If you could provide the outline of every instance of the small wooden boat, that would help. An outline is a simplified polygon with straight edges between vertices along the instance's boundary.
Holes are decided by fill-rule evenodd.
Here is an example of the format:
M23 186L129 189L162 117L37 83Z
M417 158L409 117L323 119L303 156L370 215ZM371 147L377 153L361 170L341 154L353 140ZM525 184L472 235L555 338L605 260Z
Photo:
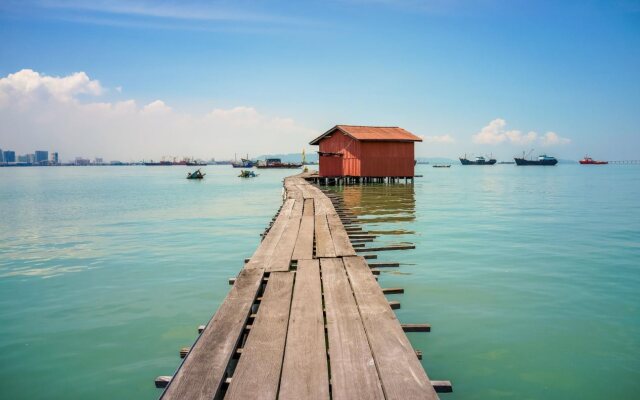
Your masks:
M431 167L436 168L449 168L452 166L449 164L435 164Z
M259 176L253 171L245 170L241 170L240 176L239 174L238 177L245 178L251 178Z
M187 179L203 179L206 174L201 172L199 168L198 170L195 171L187 174Z

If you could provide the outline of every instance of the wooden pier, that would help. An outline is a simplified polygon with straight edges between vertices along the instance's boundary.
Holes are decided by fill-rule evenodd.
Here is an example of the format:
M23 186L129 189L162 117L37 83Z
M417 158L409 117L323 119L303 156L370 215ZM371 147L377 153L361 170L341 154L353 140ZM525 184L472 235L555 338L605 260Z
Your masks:
M184 358L174 375L156 378L156 386L165 388L161 399L438 399L436 392L451 391L451 385L446 381L430 381L419 360L423 353L413 349L404 331L425 332L432 328L427 324L400 324L393 310L400 303L388 301L366 259L357 255L332 201L318 188L305 180L306 174L285 178L285 199L277 215L263 236L262 242L235 279L230 280L232 287L225 300L190 348L180 349L180 355ZM391 288L385 293L402 293L402 288ZM393 262L375 267L396 266Z

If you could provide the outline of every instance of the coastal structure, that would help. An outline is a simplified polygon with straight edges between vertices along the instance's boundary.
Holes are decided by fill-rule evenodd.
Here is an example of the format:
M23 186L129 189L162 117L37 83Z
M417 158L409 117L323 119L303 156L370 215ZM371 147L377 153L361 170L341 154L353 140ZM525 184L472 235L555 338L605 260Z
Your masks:
M6 163L15 163L16 161L16 156L15 151L8 150L4 150L6 151L3 151L3 156L4 160L2 160Z
M156 377L156 386L165 388L161 399L438 399L436 392L452 391L449 381L431 381L419 361L420 353L413 349L404 332L429 331L429 324L400 324L393 311L401 304L386 300L385 293L402 293L402 288L381 289L368 259L375 257L374 251L401 249L406 247L365 248L351 243L352 238L365 235L340 204L334 202L317 187L308 182L309 173L286 178L284 202L264 234L260 245L235 278L230 279L231 290L209 323L199 328L200 334L193 345L179 351L184 360L173 376Z
M415 142L422 142L421 138L399 127L336 125L309 143L319 146L319 178L347 178L345 182L355 181L356 182L386 179L413 179L414 175L415 157L414 148Z

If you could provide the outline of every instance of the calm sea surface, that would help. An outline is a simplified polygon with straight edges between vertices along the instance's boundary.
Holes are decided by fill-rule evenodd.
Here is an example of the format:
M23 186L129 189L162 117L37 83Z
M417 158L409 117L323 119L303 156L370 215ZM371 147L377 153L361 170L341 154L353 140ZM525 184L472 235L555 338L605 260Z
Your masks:
M403 302L397 314L402 322L430 322L432 333L408 333L415 348L424 351L423 365L433 380L452 380L455 393L440 395L444 399L635 399L640 391L640 167L562 165L554 167L474 166L439 169L419 165L415 185L385 185L334 189L365 223L365 229L382 235L373 244L415 242L416 250L379 253L379 261L400 261L402 267L381 273L381 287L405 287L405 294L389 296ZM194 342L197 326L207 322L229 290L227 279L235 275L257 246L260 234L281 203L281 179L292 171L261 171L257 179L241 180L230 166L207 166L205 181L187 181L185 167L120 167L0 168L0 365L1 399L154 399L161 393L152 385L156 375L171 375L180 362L177 350Z

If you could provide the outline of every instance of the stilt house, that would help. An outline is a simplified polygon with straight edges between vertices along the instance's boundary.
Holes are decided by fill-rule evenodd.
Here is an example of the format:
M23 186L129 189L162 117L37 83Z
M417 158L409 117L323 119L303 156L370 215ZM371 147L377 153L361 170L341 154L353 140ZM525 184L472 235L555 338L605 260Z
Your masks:
M421 138L399 127L389 127L337 125L310 142L310 145L319 145L319 177L360 177L383 178L387 177L400 178L413 178L415 162L414 153L414 142L422 142Z

